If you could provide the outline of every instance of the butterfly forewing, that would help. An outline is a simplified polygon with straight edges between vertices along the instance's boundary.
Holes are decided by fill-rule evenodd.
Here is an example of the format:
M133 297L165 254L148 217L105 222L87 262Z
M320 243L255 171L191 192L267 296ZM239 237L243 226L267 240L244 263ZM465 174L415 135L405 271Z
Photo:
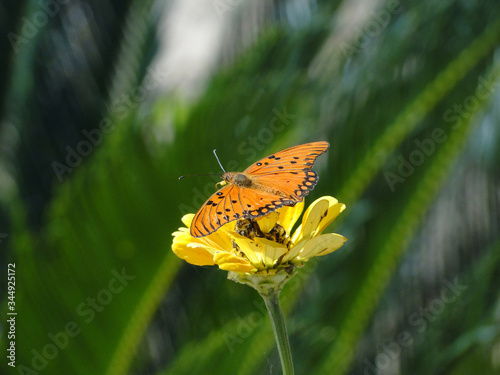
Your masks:
M241 218L255 218L271 212L287 203L292 203L287 200L283 202L280 197L270 193L248 188L244 188L233 185L229 185L219 190L216 194L212 195L194 217L191 227L191 235L195 237L199 237L207 235L213 232L223 225L231 221Z
M195 237L199 237L207 235L213 232L226 223L239 217L229 217L229 211L225 210L231 210L233 203L231 201L231 192L237 188L237 186L229 185L222 188L216 193L211 196L204 204L202 208L198 211L193 220L191 227L191 234Z
M285 205L292 206L303 199L316 185L318 178L317 174L311 169L317 157L328 150L329 144L325 142L315 142L289 148L264 158L253 164L240 174L245 176L245 181L252 182L245 186L239 186L232 182L211 196L195 216L192 222L190 231L192 236L197 237L205 236L215 231L228 222L242 218L254 218L263 216Z
M286 195L290 199L298 202L314 188L318 180L317 173L311 170L316 158L328 150L329 146L328 142L315 142L289 148L269 156L253 164L243 172L254 176L257 183L264 188L270 188L277 189Z
M314 142L288 148L260 160L248 167L244 172L252 175L271 174L280 174L283 172L287 172L307 169L310 170L315 162L316 158L328 150L329 146L329 142Z

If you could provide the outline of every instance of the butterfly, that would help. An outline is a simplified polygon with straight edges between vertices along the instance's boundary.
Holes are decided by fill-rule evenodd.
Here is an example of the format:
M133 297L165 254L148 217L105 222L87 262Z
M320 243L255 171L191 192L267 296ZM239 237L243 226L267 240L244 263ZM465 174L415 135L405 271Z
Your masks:
M221 177L223 187L211 196L198 211L194 217L189 230L192 237L201 237L211 234L227 223L242 218L251 219L266 215L283 206L292 206L301 201L315 186L318 180L318 174L311 169L317 157L327 151L330 143L324 142L314 142L291 147L266 157L251 165L242 172L225 172Z

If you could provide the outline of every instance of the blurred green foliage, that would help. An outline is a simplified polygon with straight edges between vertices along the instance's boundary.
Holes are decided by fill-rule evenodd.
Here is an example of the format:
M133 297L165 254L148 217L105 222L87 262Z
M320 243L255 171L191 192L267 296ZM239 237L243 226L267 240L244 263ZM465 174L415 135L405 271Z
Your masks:
M176 3L89 1L70 4L1 1L2 36L15 34L26 39L2 41L1 104L1 188L2 280L7 280L7 263L16 263L16 370L1 360L2 372L21 374L280 374L272 330L259 296L250 288L226 281L226 273L215 268L189 266L171 254L171 233L181 226L181 215L195 211L213 190L217 179L203 176L178 181L179 174L219 172L211 151L215 148L227 169L242 169L266 154L307 141L328 140L332 148L315 165L321 179L306 201L332 194L348 207L330 229L349 238L345 246L335 254L310 262L285 289L281 300L286 313L297 374L492 374L500 372L499 141L499 91L500 6L494 2L441 1L363 3L359 10L348 1L277 1L270 5L213 0L208 8L226 24L220 62L194 100L167 88L170 73L153 67L161 39L160 14L173 13ZM2 353L8 350L7 323L2 319ZM37 26L40 11L51 15L43 25ZM8 310L8 294L3 292L2 311ZM27 33L28 22L34 23L35 32Z

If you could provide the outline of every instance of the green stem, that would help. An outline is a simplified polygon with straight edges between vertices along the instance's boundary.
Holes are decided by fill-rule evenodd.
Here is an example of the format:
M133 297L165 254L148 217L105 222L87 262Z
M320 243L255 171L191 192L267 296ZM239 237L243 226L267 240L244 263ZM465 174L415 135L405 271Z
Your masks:
M260 294L264 300L272 322L275 337L280 357L283 373L283 375L293 375L294 373L293 363L291 353L284 317L279 302L279 297L280 291L275 291L268 294Z

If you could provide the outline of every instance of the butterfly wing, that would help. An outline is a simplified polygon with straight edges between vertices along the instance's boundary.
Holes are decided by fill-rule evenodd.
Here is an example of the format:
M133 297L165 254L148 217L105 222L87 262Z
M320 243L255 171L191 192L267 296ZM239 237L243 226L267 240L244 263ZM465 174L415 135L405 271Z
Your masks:
M242 218L254 218L268 214L284 204L278 204L280 197L268 192L264 192L250 188L241 187L231 184L224 187L210 197L194 217L190 229L190 234L194 237L203 237L215 231L228 222ZM274 208L271 202L277 202Z
M254 218L263 216L285 205L292 206L303 199L316 185L318 178L317 174L311 169L317 157L328 150L329 144L325 142L314 142L289 148L264 158L253 164L241 173L251 180L251 184L247 186L239 186L233 183L229 183L209 198L195 216L191 224L190 232L193 237L202 237L212 233L228 222L242 218Z
M243 173L253 176L253 181L261 190L270 191L278 191L285 195L284 200L284 205L292 205L302 200L315 186L318 180L318 176L316 172L311 169L317 157L328 150L329 142L314 142L292 147L276 153L258 161L245 170ZM291 200L291 204L286 202Z

